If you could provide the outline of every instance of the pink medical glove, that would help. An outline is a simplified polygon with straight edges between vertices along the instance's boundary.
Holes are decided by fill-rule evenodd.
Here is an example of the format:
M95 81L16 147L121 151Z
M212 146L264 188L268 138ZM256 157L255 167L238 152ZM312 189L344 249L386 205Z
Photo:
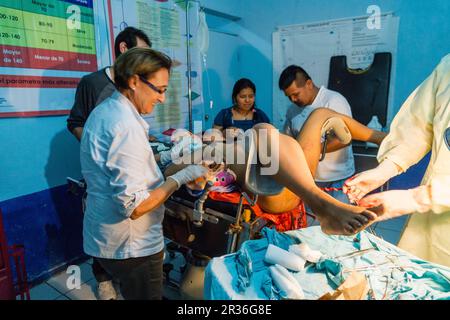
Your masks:
M343 192L347 195L351 203L357 202L367 194L377 188L383 185L387 181L393 177L399 174L399 168L395 163L388 159L386 159L375 168L360 173L346 180L343 187Z
M431 207L431 201L430 190L428 186L421 186L413 189L403 190L394 190L373 194L361 199L358 203L359 206L364 207L378 214L379 216L378 221L381 221L417 212L422 213L430 211Z

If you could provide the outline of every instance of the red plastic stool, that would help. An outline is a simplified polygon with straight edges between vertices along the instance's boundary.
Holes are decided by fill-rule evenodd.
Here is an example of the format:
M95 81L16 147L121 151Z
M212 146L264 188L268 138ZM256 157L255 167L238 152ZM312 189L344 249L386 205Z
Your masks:
M22 300L26 299L30 300L30 296L24 260L24 256L25 250L23 245L16 245L8 246L2 220L2 213L0 208L0 300L15 300L19 294ZM15 285L13 282L13 275L10 263L10 257L14 260L17 282Z
M9 252L9 256L13 258L15 264L16 270L17 282L14 286L16 298L19 294L21 299L22 300L30 300L30 294L28 285L27 276L24 259L25 253L25 249L23 245L17 245L17 244L8 247Z

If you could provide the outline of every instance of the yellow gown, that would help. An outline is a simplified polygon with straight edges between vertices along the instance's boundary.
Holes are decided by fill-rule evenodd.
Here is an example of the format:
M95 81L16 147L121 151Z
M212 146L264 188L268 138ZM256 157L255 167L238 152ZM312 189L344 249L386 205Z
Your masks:
M407 99L392 122L390 132L381 145L377 158L380 163L385 159L389 159L398 165L404 171L419 161L431 150L431 159L424 176L421 185L431 185L432 209L429 213L415 213L409 217L401 236L398 246L403 249L423 259L450 267L450 148L445 141L445 130L450 127L450 54L442 59L440 63L432 73Z

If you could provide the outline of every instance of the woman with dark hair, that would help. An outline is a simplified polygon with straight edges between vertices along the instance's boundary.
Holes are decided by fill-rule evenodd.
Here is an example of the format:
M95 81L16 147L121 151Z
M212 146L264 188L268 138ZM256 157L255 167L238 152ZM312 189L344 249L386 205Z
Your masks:
M244 78L237 80L233 88L232 97L233 106L228 108L222 109L217 115L214 120L214 128L222 130L233 129L241 129L245 131L251 128L258 123L270 123L270 121L266 114L260 109L256 108L255 101L256 88L254 84L251 80Z
M85 125L81 139L80 152L82 173L87 183L87 197L83 228L83 246L86 253L96 258L103 268L115 279L119 280L122 296L126 299L161 299L162 295L164 238L163 240L162 223L164 212L164 203L170 195L182 185L206 174L207 170L200 165L190 165L165 179L156 163L156 159L148 142L148 125L141 115L151 113L156 104L164 102L172 63L169 57L152 49L136 47L125 52L114 63L115 84L118 90L93 110Z

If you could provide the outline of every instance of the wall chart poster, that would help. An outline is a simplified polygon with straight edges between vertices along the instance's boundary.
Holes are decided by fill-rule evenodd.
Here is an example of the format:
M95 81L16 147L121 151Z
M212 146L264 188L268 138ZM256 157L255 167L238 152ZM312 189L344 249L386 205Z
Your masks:
M111 35L111 45L118 33L128 26L132 26L142 30L148 35L152 43L152 48L163 52L169 56L173 61L169 85L166 95L166 100L163 104L157 105L152 114L144 117L150 126L150 133L160 139L166 138L160 133L170 128L189 128L188 79L187 36L187 14L189 14L190 38L189 45L190 49L192 118L194 122L203 120L202 78L200 54L196 42L196 32L199 22L199 3L181 0L176 1L170 0L108 0L108 5ZM197 133L199 128L194 125L193 129Z
M19 117L67 114L72 106L76 87L81 77L86 74L97 70L98 63L96 49L93 0L1 0L0 5L0 117Z

